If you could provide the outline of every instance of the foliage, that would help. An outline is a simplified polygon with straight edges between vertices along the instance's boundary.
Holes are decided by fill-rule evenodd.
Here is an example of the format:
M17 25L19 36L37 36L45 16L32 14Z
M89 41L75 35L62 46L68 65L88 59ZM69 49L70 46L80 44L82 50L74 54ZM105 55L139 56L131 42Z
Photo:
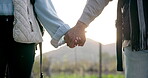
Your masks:
M99 69L99 61L95 63L92 63L86 60L79 60L75 61L72 63L71 63L65 59L63 62L52 62L52 58L53 59L55 58L45 57L44 55L43 60L43 70L44 78L100 78L98 77ZM102 78L124 78L124 72L119 74L117 73L116 68L116 58L117 57L113 56L108 55L110 54L104 53L102 55L102 73L105 75L102 75ZM32 73L33 77L31 78L39 78L40 72L40 63L39 59L40 58L36 59L33 67L33 71Z

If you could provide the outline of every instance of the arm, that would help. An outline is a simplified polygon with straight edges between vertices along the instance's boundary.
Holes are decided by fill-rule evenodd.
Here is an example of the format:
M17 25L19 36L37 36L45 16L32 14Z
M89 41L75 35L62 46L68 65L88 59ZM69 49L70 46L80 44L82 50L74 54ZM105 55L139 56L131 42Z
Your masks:
M99 16L105 7L109 2L111 0L88 0L86 4L82 14L81 16L74 27L68 31L68 32L65 36L65 40L68 46L71 48L75 47L76 45L83 46L86 40L85 35L85 28L87 28L90 23L98 16Z
M112 0L88 0L86 4L82 14L80 18L79 17L79 21L83 22L84 23L88 26L95 18L99 16L105 7L105 5L106 7L109 2L110 1Z
M66 24L58 17L53 5L51 1L52 0L36 0L35 3L35 11L37 14L38 19L39 19L49 34L50 34L51 38L52 38L51 43L54 47L58 47L60 39L61 39L63 35L65 35L66 32L70 29L69 25Z

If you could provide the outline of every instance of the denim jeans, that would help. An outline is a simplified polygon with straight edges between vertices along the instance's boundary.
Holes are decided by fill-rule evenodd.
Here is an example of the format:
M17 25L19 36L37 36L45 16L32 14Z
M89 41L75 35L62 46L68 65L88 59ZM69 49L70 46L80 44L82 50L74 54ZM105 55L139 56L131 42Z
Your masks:
M148 50L136 51L132 51L130 46L124 48L125 58L125 64L126 62L125 67L125 78L148 78Z

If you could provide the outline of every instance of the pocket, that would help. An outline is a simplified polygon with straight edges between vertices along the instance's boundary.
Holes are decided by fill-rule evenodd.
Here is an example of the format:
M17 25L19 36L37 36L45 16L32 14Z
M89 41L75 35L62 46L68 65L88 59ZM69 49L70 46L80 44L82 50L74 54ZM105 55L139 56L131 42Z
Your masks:
M33 22L29 21L31 30L31 32L34 32L32 23Z

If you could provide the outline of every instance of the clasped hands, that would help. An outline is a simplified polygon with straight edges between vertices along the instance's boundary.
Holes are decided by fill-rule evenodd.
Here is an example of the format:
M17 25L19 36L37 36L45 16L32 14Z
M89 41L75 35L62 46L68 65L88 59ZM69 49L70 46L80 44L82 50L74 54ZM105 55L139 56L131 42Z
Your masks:
M69 48L74 48L76 46L83 46L86 40L85 33L85 29L87 26L83 23L79 21L78 20L77 24L66 33L64 38L65 42L66 44L67 42L67 46L71 47Z

